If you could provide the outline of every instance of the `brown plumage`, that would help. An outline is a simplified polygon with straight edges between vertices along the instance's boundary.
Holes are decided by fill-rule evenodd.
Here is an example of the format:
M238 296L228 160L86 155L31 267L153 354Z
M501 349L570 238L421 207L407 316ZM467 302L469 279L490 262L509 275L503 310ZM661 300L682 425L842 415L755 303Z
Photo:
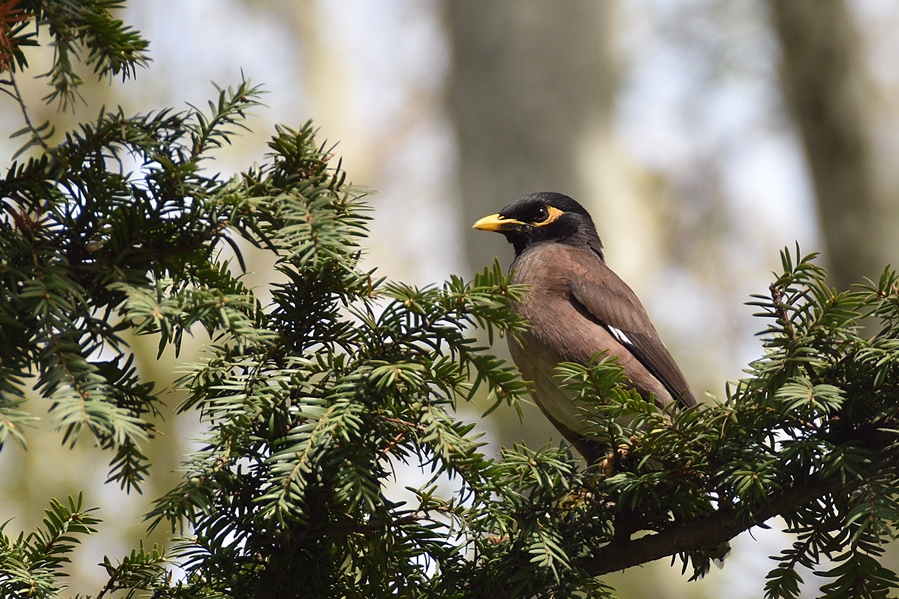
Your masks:
M512 282L529 284L529 293L515 309L529 321L531 327L521 340L509 337L510 352L524 379L532 382L536 402L547 417L590 462L605 456L606 446L601 439L591 438L580 406L573 401L571 392L560 389L554 368L561 360L585 364L599 351L618 358L630 385L646 398L652 397L660 408L676 402L683 407L695 405L696 401L681 371L662 342L637 296L604 262L601 243L592 220L586 210L572 198L558 193L535 193L506 206L500 213L480 219L473 228L503 233L515 248Z

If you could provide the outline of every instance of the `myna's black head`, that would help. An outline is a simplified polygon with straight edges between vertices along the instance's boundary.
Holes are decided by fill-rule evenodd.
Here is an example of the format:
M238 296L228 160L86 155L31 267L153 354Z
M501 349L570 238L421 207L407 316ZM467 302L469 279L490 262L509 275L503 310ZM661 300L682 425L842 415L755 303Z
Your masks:
M499 213L482 218L475 223L472 228L502 233L513 246L517 257L530 246L546 242L556 242L576 246L589 247L602 257L601 243L590 215L577 201L563 194L551 192L541 192L528 195L503 208Z

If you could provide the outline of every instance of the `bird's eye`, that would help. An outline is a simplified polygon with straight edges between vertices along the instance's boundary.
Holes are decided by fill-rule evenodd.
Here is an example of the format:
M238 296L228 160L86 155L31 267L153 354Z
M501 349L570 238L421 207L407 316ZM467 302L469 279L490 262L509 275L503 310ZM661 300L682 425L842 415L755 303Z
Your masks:
M535 211L533 221L535 223L541 223L547 220L549 216L548 210L545 206L541 206Z

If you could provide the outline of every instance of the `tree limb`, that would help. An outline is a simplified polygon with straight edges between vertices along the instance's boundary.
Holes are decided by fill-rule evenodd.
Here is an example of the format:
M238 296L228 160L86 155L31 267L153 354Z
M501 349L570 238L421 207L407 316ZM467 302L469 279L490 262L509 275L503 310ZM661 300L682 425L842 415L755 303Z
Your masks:
M839 489L844 485L838 478L821 479L815 476L803 484L795 484L773 495L765 506L749 515L734 507L721 508L707 518L679 524L658 533L634 539L612 542L594 552L593 556L581 564L590 575L595 577L646 563L683 552L712 548L728 541L742 532L763 523L774 516L782 514Z

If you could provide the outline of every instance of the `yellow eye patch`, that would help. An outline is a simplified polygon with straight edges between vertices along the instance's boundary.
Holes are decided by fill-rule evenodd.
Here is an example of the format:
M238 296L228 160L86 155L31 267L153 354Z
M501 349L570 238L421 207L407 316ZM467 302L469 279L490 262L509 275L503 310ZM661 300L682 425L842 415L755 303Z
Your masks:
M545 226L554 222L565 213L561 210L552 206L547 206L547 218L540 222L535 222L534 224L539 227Z

